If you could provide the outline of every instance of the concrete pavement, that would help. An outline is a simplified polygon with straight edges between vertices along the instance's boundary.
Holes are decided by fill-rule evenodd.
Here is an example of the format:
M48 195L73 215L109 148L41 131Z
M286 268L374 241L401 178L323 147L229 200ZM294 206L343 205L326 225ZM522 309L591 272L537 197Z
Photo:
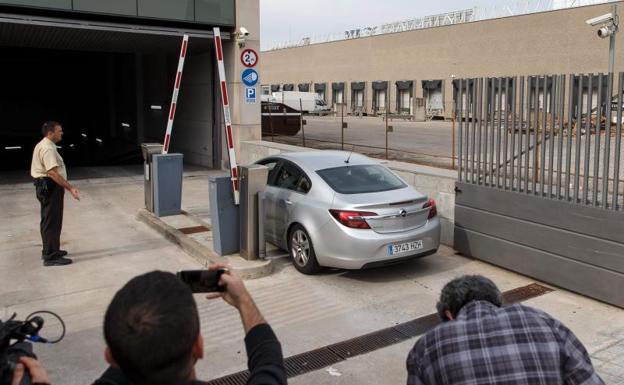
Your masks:
M142 178L135 175L125 179L77 181L84 197L79 203L66 197L65 225L62 239L64 247L72 253L74 264L66 267L43 267L40 258L40 242L38 230L38 206L32 186L26 184L0 185L0 267L0 317L16 311L21 318L38 309L52 310L61 315L67 324L67 338L57 345L39 345L34 348L50 372L54 384L89 384L106 366L103 357L102 319L105 309L116 290L135 275L155 269L173 271L200 266L195 260L134 217L143 203ZM316 276L305 276L298 273L287 259L277 259L272 276L249 281L247 285L260 308L279 336L287 357L384 328L434 312L436 299L442 286L453 277L468 273L478 273L491 277L503 291L525 285L534 280L455 254L451 249L442 247L438 254L408 263L379 269L360 271L327 270ZM553 292L531 300L527 304L543 309L561 320L573 330L587 347L607 384L621 383L624 358L620 353L624 346L624 310L557 289ZM236 310L219 300L209 301L197 295L207 356L196 365L200 378L207 380L245 369L246 365L242 328ZM405 384L405 358L416 338L335 365L290 379L291 384ZM189 211L207 213L208 172L199 172L184 178L183 206ZM51 322L44 329L43 335L53 337L60 327Z

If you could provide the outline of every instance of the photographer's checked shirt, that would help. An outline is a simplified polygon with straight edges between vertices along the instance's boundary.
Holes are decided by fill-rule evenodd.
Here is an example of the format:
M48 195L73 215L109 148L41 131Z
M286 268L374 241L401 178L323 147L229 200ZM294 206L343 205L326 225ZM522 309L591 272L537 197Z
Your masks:
M445 322L420 338L407 357L408 385L469 385L502 384L509 385L562 384L605 385L595 372L587 352L575 335L562 324L542 311L518 304L499 308L488 302L474 301L464 306L454 321Z

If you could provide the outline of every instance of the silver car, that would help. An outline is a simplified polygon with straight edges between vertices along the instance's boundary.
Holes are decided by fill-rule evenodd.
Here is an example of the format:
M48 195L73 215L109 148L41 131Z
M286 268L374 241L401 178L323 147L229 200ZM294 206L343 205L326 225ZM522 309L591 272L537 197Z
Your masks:
M264 228L267 241L290 252L295 267L301 272L307 274L315 273L323 266L348 269L358 269L383 265L432 254L439 248L440 228L435 202L417 191L388 169L374 160L359 154L339 151L314 151L282 154L263 159L256 163L269 167L268 183L264 193Z

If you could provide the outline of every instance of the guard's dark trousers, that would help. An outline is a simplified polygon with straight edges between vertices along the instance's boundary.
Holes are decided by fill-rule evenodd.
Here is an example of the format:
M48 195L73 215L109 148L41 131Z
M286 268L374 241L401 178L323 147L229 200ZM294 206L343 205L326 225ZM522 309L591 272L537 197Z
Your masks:
M41 216L40 229L43 246L42 254L42 258L46 260L54 257L56 252L60 251L60 238L62 227L64 203L64 189L49 178L35 179L36 195L41 205Z

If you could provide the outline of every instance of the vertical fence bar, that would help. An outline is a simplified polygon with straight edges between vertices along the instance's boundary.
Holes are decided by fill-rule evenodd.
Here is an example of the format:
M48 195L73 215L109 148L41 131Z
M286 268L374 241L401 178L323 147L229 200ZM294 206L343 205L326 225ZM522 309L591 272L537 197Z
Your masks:
M302 104L302 100L300 97L299 101L300 107L300 129L302 133L302 145L305 149L306 145L305 138L305 133L303 121L303 113Z
M490 78L484 78L484 87L485 93L484 104L485 118L484 133L483 158L483 162L484 184L489 185L489 180L490 172L488 168L489 162L488 164L489 150L488 141L489 129L488 131L489 124L489 120L490 112L489 114L490 103L489 105L490 97Z
M463 148L462 144L463 114L463 80L459 78L459 87L458 91L459 95L459 106L458 110L459 114L458 141L458 181L462 183L462 161L463 151L462 153Z
M582 114L583 110L582 105L582 98L585 79L585 75L579 74L579 98L577 112L575 139L575 179L573 195L574 202L578 203L579 199L580 185L580 173L581 153L582 121ZM592 104L589 100L590 96L590 90L591 76L588 76L587 80L588 84L587 95L588 103Z
M533 78L529 76L527 79L526 92L527 109L526 130L526 147L525 154L524 187L524 192L527 193L529 192L529 177L531 145L531 125L532 121L531 116L531 80Z
M467 100L466 105L466 109L465 120L466 118L465 127L465 154L464 177L467 183L470 181L469 176L470 148L470 133L471 123L469 119L470 117L470 107L473 102L472 97L472 90L470 86L470 80L465 78L466 98Z
M614 184L612 202L612 206L613 210L618 210L619 181L619 177L621 153L622 131L622 111L624 80L624 72L619 73L617 108L617 116L615 141L614 170Z
M496 183L496 187L501 188L500 177L500 169L501 161L500 163L501 153L501 148L502 140L501 136L502 126L502 78L498 78L497 85L497 97L498 103L497 107L498 109L496 129Z
M568 117L567 131L566 160L565 184L564 197L565 201L569 201L570 197L570 182L571 166L572 152L573 118L574 108L573 104L574 90L574 84L575 78L573 74L569 74L569 78ZM580 75L578 78L578 88L582 91ZM577 102L579 106L582 101L582 93ZM577 110L580 111L580 110L577 106Z
M561 200L562 192L561 190L562 186L562 177L563 153L563 149L564 141L563 143L565 108L566 84L566 75L564 74L560 76L559 85L560 90L558 103L559 105L559 117L558 115L559 129L558 134L559 136L557 158L557 189L556 198ZM568 92L572 92L569 89Z
M535 82L535 86L533 98L533 128L534 134L533 157L533 185L531 190L533 194L537 194L538 175L539 157L539 148L538 144L539 140L539 76L534 77Z
M516 112L517 114L517 100L518 82L518 78L512 78L512 85L513 93L512 97L511 128L511 140L510 149L511 153L510 176L510 187L512 191L515 191L515 178L516 146L515 148L516 142L517 120Z
M588 201L589 178L590 170L590 157L591 135L591 114L593 99L593 81L594 75L590 73L589 77L588 94L588 100L586 120L585 139L585 148L584 171L583 194L582 193L583 204L586 205Z
M503 152L504 156L503 163L504 166L503 171L503 187L505 190L508 189L508 170L509 150L508 146L509 126L509 116L508 112L509 102L509 77L506 76L504 86L505 84L504 112L504 131Z
M489 167L490 177L490 186L495 186L495 182L494 178L495 174L494 162L495 158L495 118L496 96L496 78L491 78L491 84L490 113L490 163Z
M477 98L478 104L478 127L477 150L477 184L481 185L482 183L481 175L482 167L481 161L482 143L482 136L483 120L482 122L483 114L483 78L477 78L478 86L478 94Z
M517 154L518 152L517 172L518 180L517 187L518 191L522 191L522 168L523 146L523 131L525 122L524 115L524 103L525 77L521 76L519 79L519 116L518 139L518 147Z
M603 180L601 205L603 209L607 208L608 195L609 189L609 175L610 163L611 141L611 119L612 111L613 89L613 73L609 73L608 75L607 94L608 98L606 101L606 106L605 139L605 147L603 165L603 171L602 176Z
M598 204L598 194L599 178L600 174L599 170L600 164L601 134L603 109L602 107L603 97L602 98L603 90L603 80L604 78L601 72L598 79L599 83L598 85L597 106L596 112L594 157L593 180L592 205L595 206Z
M475 86L475 79L470 79L470 84L473 86L470 90L470 98L469 111L471 114L469 123L471 127L470 132L466 139L471 143L468 145L470 148L470 158L469 160L470 168L469 172L470 176L470 182L474 184L475 170L475 118L476 105L477 103L475 94L477 90Z
M544 86L542 87L542 91L544 94L542 97L542 124L539 125L542 130L540 148L539 168L540 170L539 178L540 188L539 195L543 196L546 195L544 188L544 183L546 179L546 139L546 129L548 125L548 80L551 79L547 76L544 76ZM550 92L552 98L552 92L553 90L551 86Z
M554 155L555 133L555 120L558 111L557 107L558 103L560 89L559 84L559 76L557 75L552 77L552 85L550 103L550 113L551 115L550 120L549 141L548 174L548 190L547 197L552 198L554 163Z

